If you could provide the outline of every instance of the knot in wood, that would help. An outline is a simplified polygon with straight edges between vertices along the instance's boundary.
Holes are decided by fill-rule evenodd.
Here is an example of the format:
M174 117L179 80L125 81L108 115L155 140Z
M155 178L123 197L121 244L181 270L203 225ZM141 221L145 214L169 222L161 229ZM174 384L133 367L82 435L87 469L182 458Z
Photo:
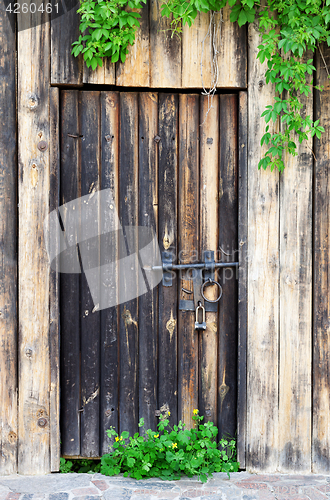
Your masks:
M264 81L262 80L261 79L258 83L259 90L260 89L264 86Z
M38 105L39 104L39 100L37 95L33 93L29 93L31 94L28 94L28 100L27 105L30 110L34 110Z
M25 353L28 358L31 358L32 356L32 349L28 348L30 349L26 349Z

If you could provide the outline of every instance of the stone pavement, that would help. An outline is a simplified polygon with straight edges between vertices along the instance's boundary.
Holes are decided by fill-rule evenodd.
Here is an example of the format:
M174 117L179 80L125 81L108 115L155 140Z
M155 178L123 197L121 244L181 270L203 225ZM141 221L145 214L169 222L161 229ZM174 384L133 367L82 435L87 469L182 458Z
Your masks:
M225 473L214 474L214 478L203 484L195 478L187 478L176 481L162 481L158 479L151 479L139 481L121 476L107 477L100 474L60 474L56 473L43 476L0 476L0 500L168 500L186 500L191 499L202 500L330 500L330 476L310 475L285 475L275 474L259 475L240 472L232 474L230 480Z

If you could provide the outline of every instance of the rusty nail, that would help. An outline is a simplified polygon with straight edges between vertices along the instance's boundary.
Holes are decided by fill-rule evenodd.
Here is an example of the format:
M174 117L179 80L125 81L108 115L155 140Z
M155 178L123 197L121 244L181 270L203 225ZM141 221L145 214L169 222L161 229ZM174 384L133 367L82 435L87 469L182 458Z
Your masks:
M159 135L156 135L154 139L155 142L158 143L159 143L161 139Z
M81 135L70 134L68 133L67 135L68 137L77 138L83 137L83 135L79 134Z
M110 143L111 137L110 135L106 135L105 138L105 139L108 143L109 141Z
M106 410L105 412L105 416L108 417L112 416L111 415L111 410Z
M162 414L161 413L160 410L155 410L155 416L158 417Z
M47 419L45 418L39 418L38 421L38 426L43 428L44 427L47 425Z
M44 151L46 150L48 146L46 142L44 141L40 141L37 146L39 150L43 152Z
M27 357L31 357L32 355L32 349L26 349L26 355Z

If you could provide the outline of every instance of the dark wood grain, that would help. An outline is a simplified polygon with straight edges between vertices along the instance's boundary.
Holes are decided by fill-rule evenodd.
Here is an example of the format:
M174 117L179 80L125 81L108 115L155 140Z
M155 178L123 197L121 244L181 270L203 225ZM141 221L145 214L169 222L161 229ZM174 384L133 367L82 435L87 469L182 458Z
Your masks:
M0 55L1 67L0 124L0 240L0 359L1 373L0 396L0 448L2 452L0 456L0 475L17 473L17 192L17 165L16 98L15 57L16 49L15 14L11 14L12 24L5 11L5 5L2 1L0 8Z
M61 451L63 455L80 455L80 406L80 282L81 276L77 274L70 274L62 273L60 280L60 306L61 316L60 320L61 336L60 352L61 358L60 372L61 394ZM79 136L80 130L78 116L79 110L78 91L62 91L61 96L61 162L60 185L60 205L64 204L74 200L80 196L80 139L71 137L67 134ZM65 231L67 225L64 211L62 220ZM78 237L79 227L72 235L73 239Z
M235 438L236 429L237 381L237 312L238 292L236 272L233 268L221 269L218 276L223 289L223 295L220 301L219 320L219 361L218 384L219 388L218 415L219 438L228 435ZM238 244L238 159L237 136L238 127L237 104L237 95L220 95L220 154L219 207L219 247L231 256L227 257L218 252L224 262L236 260Z
M138 224L142 227L149 227L157 238L158 230L158 147L155 139L158 134L158 95L154 93L139 93L139 183L138 187L139 195ZM148 291L139 297L139 307L138 311L139 317L139 418L144 418L145 428L156 430L156 422L155 411L157 407L158 338L157 317L157 288L152 285L155 275L151 270L148 274L145 270L144 278L148 281ZM157 253L157 240L153 240L156 246L153 250L153 256ZM150 265L150 261L140 263L146 266ZM141 252L142 256L143 247L139 245Z
M164 94L159 94L159 188L158 192L159 214L159 243L161 252L167 251L172 253L174 262L177 258L177 248L178 228L177 223L178 185L178 127L179 99L178 95ZM159 288L159 377L158 394L159 408L169 408L170 414L170 425L178 422L178 384L177 361L177 273L172 287L165 287L160 283Z

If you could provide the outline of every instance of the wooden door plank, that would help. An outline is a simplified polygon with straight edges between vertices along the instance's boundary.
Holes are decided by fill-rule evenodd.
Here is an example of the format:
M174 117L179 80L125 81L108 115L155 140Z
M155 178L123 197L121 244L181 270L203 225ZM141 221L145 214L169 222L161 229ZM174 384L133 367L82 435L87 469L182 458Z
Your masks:
M1 374L0 395L0 475L17 473L17 197L16 193L17 185L17 145L16 122L16 89L15 66L16 37L5 9L5 2L0 5L0 59L3 70L1 74L0 121L1 125L0 132L0 250L0 357ZM15 27L14 13L12 14L12 23Z
M238 273L239 277L238 290L238 381L237 388L238 392L237 411L237 457L241 468L244 469L246 465L245 454L246 456L246 413L247 409L246 404L247 395L246 390L246 370L247 366L246 359L247 337L247 273L248 241L247 237L248 231L248 197L247 154L248 128L247 113L248 109L247 92L239 92L238 131L238 148L239 178L238 185L239 193L238 216L238 246L239 268Z
M114 305L101 311L101 337L100 370L101 383L100 404L100 454L108 453L111 440L107 435L106 430L113 426L118 432L118 387L119 377L118 368L119 345L118 330L118 306ZM101 227L108 223L110 228L115 228L118 211L119 196L118 191L119 165L119 94L115 92L101 92L101 189L111 189L113 202L108 211L101 211ZM118 304L118 267L116 264L112 276L106 282L106 287L101 289L101 294L106 295L110 298L114 296ZM111 241L113 246L111 250L111 255L118 255L118 238L116 234ZM101 247L101 265L103 261L103 254L106 250ZM104 283L101 279L101 288Z
M247 88L247 34L246 25L240 28L236 22L232 23L230 20L231 7L227 5L221 10L222 19L221 28L218 32L217 42L219 53L218 58L219 76L217 88ZM218 13L218 19L220 17Z
M104 85L115 85L116 81L115 74L115 64L111 62L111 58L103 58L103 67L97 66L96 70L93 71L91 67L87 68L86 64L84 64L83 73L83 83L95 84Z
M219 258L226 262L236 261L237 256L238 230L237 224L238 218L238 151L237 146L238 124L237 107L238 103L237 94L226 94L220 96L220 161L219 184ZM219 438L230 435L233 439L236 435L237 381L237 305L238 301L237 292L237 281L236 270L232 268L221 269L218 275L223 291L223 295L220 301L219 322L219 362L218 385L219 394L218 407L218 416ZM227 255L222 254L222 249Z
M330 310L329 291L330 261L329 230L330 208L330 183L329 168L330 146L329 138L330 126L329 112L330 106L330 84L321 54L318 52L316 56L316 64L317 72L316 85L324 86L323 93L315 92L315 119L320 119L320 124L326 129L319 140L315 139L314 145L316 158L315 162L314 213L314 265L313 288L314 299L313 314L313 425L312 448L312 472L320 474L330 474L330 416L329 412L330 396L330 359L329 354L330 350L329 323ZM330 55L329 49L323 44L321 48L325 62L329 67Z
M139 410L139 418L144 418L145 428L156 430L157 421L155 415L155 410L157 409L158 355L157 301L158 297L157 288L152 285L157 275L145 271L144 277L148 282L148 292L140 296L139 301ZM158 94L150 93L139 93L139 214L138 218L139 226L148 227L158 238L158 147L156 142L158 133ZM153 255L157 255L157 244L153 251ZM142 264L150 266L150 260ZM140 252L144 249L139 244Z
M50 313L49 324L51 374L50 397L50 442L51 464L51 472L59 471L60 459L60 386L59 373L60 367L59 336L60 330L59 319L59 299L60 295L59 282L59 268L51 268L50 275L49 309ZM50 136L52 137L50 157L50 190L49 211L58 210L60 201L60 134L59 125L60 121L59 114L59 88L50 88ZM52 242L55 246L55 252L59 254L59 240L57 232L51 235Z
M150 0L150 46L152 49L150 52L150 86L154 88L181 88L181 40L178 35L171 36L170 26L171 20L161 16L161 10L162 0Z
M81 456L98 457L100 453L99 433L100 375L100 318L99 303L94 302L89 284L87 280L91 278L87 270L95 276L100 273L99 264L99 235L100 222L98 213L95 213L95 207L99 207L99 200L95 203L93 199L100 186L100 93L94 92L81 92L80 120L81 124L81 197L89 195L89 199L82 202L81 241L87 243L79 245L80 255L83 269L81 279L81 308L80 317L81 339L81 400L82 405L81 420ZM93 219L93 232L91 235L91 223Z
M203 257L203 251L213 251L216 259L217 254L219 231L218 207L219 203L218 197L219 179L218 175L219 169L219 96L214 96L212 104L214 108L209 110L209 97L203 96L200 101L200 181L201 185L200 190L200 256ZM207 330L200 333L199 344L199 410L205 421L211 421L217 426L217 400L218 384L217 380L218 362L218 340L219 336L218 325L218 312L207 312L206 317ZM206 291L207 297L212 300L216 299L218 291L216 287L212 287Z
M129 52L124 63L116 63L116 85L120 86L143 87L150 87L150 80L149 55L150 49L149 45L150 41L149 34L149 2L146 3L140 11L141 17L139 20L140 26L135 35L135 42L133 46L129 46Z
M312 207L313 173L312 138L301 144L296 136L297 156L284 154L285 171L280 176L280 310L279 405L279 470L285 472L294 472L309 473L311 469L312 395ZM303 99L306 115L313 116L313 98L309 97Z
M198 219L199 203L199 101L199 95L180 95L179 102L179 189L178 202L179 206L178 221L178 246L180 263L190 263L198 261L199 227ZM178 320L178 416L188 427L192 427L194 423L192 419L193 409L198 408L198 334L194 328L195 324L195 313L190 311L179 311ZM181 290L182 287L192 290L192 282L187 280L181 280L179 273L178 279L179 299L187 299L191 297Z
M123 301L120 306L120 322L119 326L120 344L120 372L119 395L119 421L120 431L129 431L131 435L138 431L138 324L138 273L136 261L132 262L133 270L129 269L126 273L128 267L121 255L124 255L124 249L120 248L119 274L120 278L119 289L120 297ZM119 214L125 237L130 253L136 253L138 242L135 234L129 238L129 226L134 229L138 224L138 95L134 93L121 93L120 98L120 157L119 180Z
M18 247L19 271L19 354L19 408L18 413L19 429L18 472L26 474L42 474L50 471L50 443L49 420L50 402L49 398L50 378L49 337L49 264L44 240L43 223L49 211L49 81L50 68L49 64L50 42L48 15L44 13L36 13L34 19L41 22L38 26L20 31L23 19L18 14L18 93L18 153L19 171L18 190L19 212L19 243ZM40 141L45 141L48 148L40 152L38 145Z
M159 243L161 252L167 251L171 252L174 262L177 258L177 228L178 184L178 132L179 96L174 94L159 94L159 134L160 138L159 147L159 192L158 196L159 224ZM173 285L169 287L159 286L159 355L159 375L158 394L159 408L167 408L170 413L170 425L176 424L178 420L178 383L177 360L177 273Z
M247 417L246 467L249 471L276 470L278 462L278 376L279 304L279 201L278 172L258 171L258 161L265 150L260 147L260 141L265 129L265 123L259 118L266 105L272 104L274 92L271 86L265 84L266 65L261 65L256 56L260 42L259 33L254 25L249 25L249 58L248 121L249 125L248 148L248 185L249 193L254 193L248 199L248 233L249 251L248 274L248 322L249 328L247 350Z
M65 2L58 2L59 8L63 9L64 13L56 18L55 9L52 15L51 26L51 50L50 54L51 60L51 84L76 85L82 85L83 67L83 58L81 54L77 59L71 53L72 47L72 43L78 40L80 33L79 28L80 16L77 12L78 1L72 9L72 4L75 1L65 0Z
M66 456L80 456L80 415L79 411L81 407L80 396L80 286L81 274L61 273L60 279L61 343L60 347L61 365L60 381L61 385L61 453ZM61 92L61 162L60 185L60 205L64 205L81 197L80 176L80 149L81 135L79 120L79 91L73 90ZM72 219L72 213L63 207L60 211L63 227L68 243L72 245L79 241L80 229L76 224L73 228Z

